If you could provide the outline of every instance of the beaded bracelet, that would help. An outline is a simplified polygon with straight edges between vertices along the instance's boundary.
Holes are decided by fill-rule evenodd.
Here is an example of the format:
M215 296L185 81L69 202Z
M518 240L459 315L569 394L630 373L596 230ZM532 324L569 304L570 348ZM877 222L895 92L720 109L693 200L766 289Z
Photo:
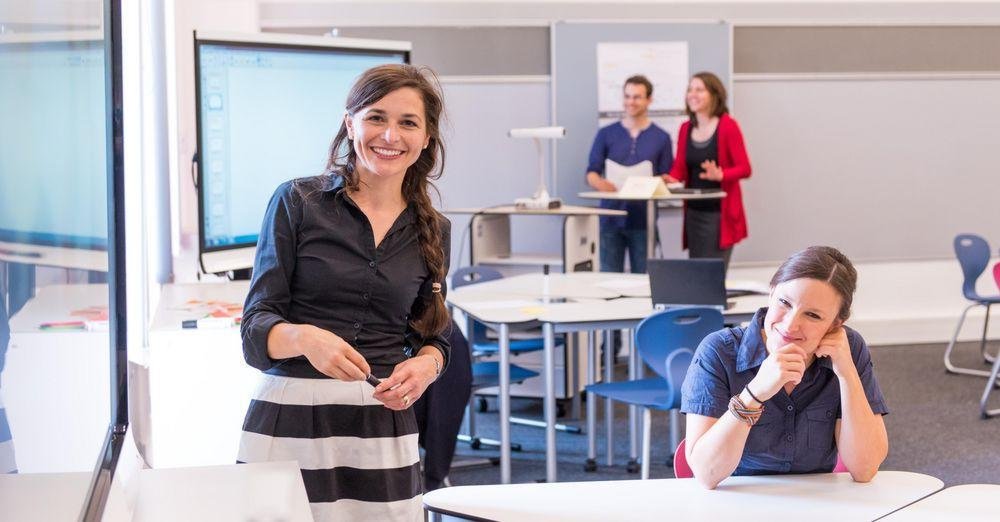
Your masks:
M738 395L734 395L729 402L729 411L741 421L752 427L757 423L761 416L764 409L763 405L759 408L751 408L744 404Z

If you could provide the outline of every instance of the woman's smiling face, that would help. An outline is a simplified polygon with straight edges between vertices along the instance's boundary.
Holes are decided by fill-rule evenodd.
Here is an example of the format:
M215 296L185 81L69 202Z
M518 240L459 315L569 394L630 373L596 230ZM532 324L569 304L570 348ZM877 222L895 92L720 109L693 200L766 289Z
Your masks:
M841 325L838 315L841 304L841 297L830 283L816 279L808 278L799 278L777 284L771 291L768 310L764 320L764 329L766 336L768 352L771 352L785 345L793 343L801 347L809 354L815 352L822 338L833 328Z
M345 116L348 134L357 157L355 168L362 177L369 176L387 177L405 175L408 168L416 162L421 152L430 143L426 128L426 117L423 99L418 91L412 88L404 87L391 92L376 102L360 110L352 116Z

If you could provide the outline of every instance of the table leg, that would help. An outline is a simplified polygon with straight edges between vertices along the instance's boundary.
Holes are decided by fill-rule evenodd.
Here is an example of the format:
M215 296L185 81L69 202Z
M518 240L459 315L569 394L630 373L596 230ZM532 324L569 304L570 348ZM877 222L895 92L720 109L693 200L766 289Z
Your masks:
M628 464L630 473L637 469L638 460L637 460L639 441L640 427L637 407L634 405L629 405L629 456L630 458ZM628 374L629 380L636 380L637 378L639 359L636 348L632 342L631 330L622 330L623 345L628 340L627 345L629 349Z
M651 199L647 201L647 257L656 257L655 254L656 224L656 201Z
M613 442L614 427L613 408L613 401L609 398L605 398L605 405L606 443L606 462L608 466L612 466L614 461ZM613 330L605 330L604 357L604 382L608 383L613 382L614 348L613 345Z
M585 471L596 471L596 425L597 421L596 416L596 398L594 394L588 391L587 394L586 417L588 441L588 449L587 460L585 464ZM596 335L594 331L589 331L588 335L587 358L587 384L590 385L596 382L597 367L596 354Z
M499 404L500 444L500 462L501 484L509 484L511 480L511 463L510 404L510 334L508 324L500 323L498 330L499 339L498 339L500 359L499 368L499 393L498 400Z
M556 455L556 416L554 370L554 351L555 347L554 332L554 327L552 323L543 323L544 343L544 360L543 369L545 377L544 410L546 425L546 482L551 483L557 482Z

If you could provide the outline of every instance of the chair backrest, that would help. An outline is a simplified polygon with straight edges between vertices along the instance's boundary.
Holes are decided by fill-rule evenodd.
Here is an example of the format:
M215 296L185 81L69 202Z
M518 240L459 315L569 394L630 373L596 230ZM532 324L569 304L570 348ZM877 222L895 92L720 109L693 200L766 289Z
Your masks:
M451 288L454 289L473 284L501 279L503 276L498 270L484 266L474 265L460 268L453 273L451 281ZM468 340L473 344L482 343L487 341L487 330L486 326L470 318L468 325Z
M453 273L451 281L451 288L453 289L472 284L500 279L504 276L495 269L488 267L475 265L477 266L471 266L459 268Z
M976 290L976 282L987 266L990 258L990 251L989 246L985 239L975 234L958 234L954 240L954 250L963 272L964 279L962 289L964 295L967 299L977 301L981 299Z
M705 337L723 327L723 316L719 310L711 307L685 307L656 312L644 319L636 329L634 339L636 348L643 361L662 377L670 382L672 378L666 364L668 356L675 351L686 348L693 352ZM680 380L675 387L679 388Z
M666 379L668 387L668 395L672 404L679 406L681 403L681 386L686 375L694 354L694 350L689 348L681 348L672 352L667 356L665 364L667 375Z
M686 439L682 439L675 450L673 463L675 478L691 478L694 476L692 471L686 460ZM832 472L838 473L849 472L841 459L838 452L837 462Z
M694 475L686 460L686 439L682 439L675 450L673 466L674 470L675 478L692 478Z

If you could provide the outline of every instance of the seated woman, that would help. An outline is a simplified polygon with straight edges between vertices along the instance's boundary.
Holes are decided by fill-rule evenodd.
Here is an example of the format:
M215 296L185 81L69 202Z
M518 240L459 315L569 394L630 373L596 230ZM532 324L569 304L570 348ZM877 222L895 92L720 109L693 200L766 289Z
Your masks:
M869 349L859 333L843 325L849 316L857 275L850 261L835 248L814 246L790 256L772 277L769 306L757 312L747 327L727 328L707 336L697 350L682 387L682 412L686 414L686 458L698 481L710 490L731 475L742 475L831 472L839 457L856 482L871 481L889 451L883 416L888 412L873 370Z

